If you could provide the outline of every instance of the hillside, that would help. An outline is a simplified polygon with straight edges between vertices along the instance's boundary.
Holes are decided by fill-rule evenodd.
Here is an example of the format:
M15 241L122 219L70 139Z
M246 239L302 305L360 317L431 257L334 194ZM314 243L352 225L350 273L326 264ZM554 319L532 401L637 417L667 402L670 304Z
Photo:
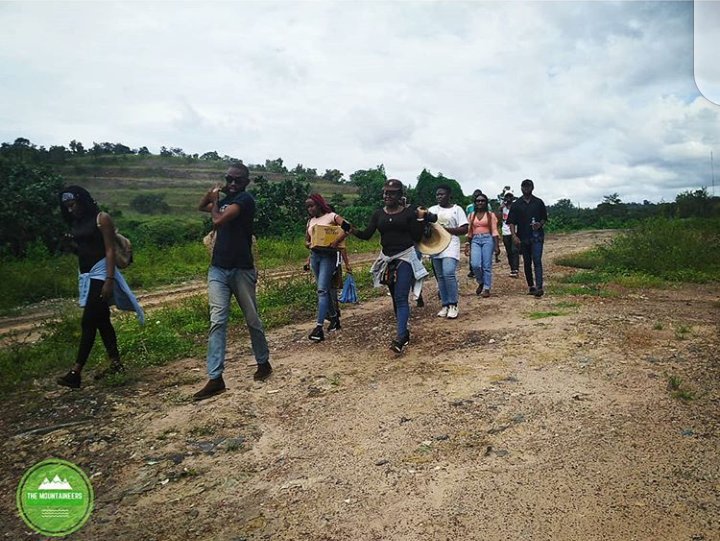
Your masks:
M129 203L138 193L163 195L173 215L196 215L196 205L199 198L206 189L216 182L223 182L228 162L199 160L188 157L166 157L151 155L124 155L126 156L72 157L63 164L55 165L54 169L63 176L68 184L77 184L87 188L98 201L112 209L120 210L125 214L134 215ZM356 188L350 184L329 182L319 177L307 178L312 191L317 191L328 199L335 194L341 194L350 202L355 196ZM251 169L251 178L256 179L261 176L271 183L300 178L292 173L283 174Z

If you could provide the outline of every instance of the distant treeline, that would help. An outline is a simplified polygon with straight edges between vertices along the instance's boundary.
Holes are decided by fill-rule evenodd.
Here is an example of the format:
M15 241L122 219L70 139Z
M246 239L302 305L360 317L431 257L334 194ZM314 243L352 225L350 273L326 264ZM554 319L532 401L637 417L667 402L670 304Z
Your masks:
M215 151L189 155L179 148L162 148L159 156L151 154L146 146L135 150L120 143L95 143L88 149L74 139L68 146L38 147L23 137L0 145L0 257L25 257L30 247L41 245L51 253L55 252L65 227L60 220L57 195L65 183L59 171L66 164L100 160L107 164L122 161L144 160L150 157L171 163L218 162L219 168L237 159L230 156L221 156ZM319 177L315 169L298 165L289 171L281 158L266 160L264 165L248 165L256 180L250 190L257 200L256 231L259 236L279 237L296 236L302 233L307 219L304 203L311 190L311 184L323 186L322 193L337 212L353 223L364 226L372 213L381 205L381 191L387 176L383 165L351 173L347 180L338 169L329 169ZM606 195L595 208L579 208L566 198L549 205L548 231L564 231L595 228L626 228L653 217L679 218L720 216L720 198L710 196L705 188L678 194L673 202L651 203L628 203L621 201L617 193ZM137 243L163 247L190 242L200 238L209 228L209 221L192 221L166 216L122 221L119 211L108 209L121 222L125 232ZM406 196L410 203L426 206L434 206L436 187L441 184L450 185L453 201L464 206L470 201L456 180L422 169L417 178L417 184L407 189ZM142 214L162 213L166 206L160 197L139 193L131 207ZM333 186L341 183L353 188L357 194L351 198L333 190ZM487 194L497 211L502 194ZM272 173L273 180L266 179L266 173Z

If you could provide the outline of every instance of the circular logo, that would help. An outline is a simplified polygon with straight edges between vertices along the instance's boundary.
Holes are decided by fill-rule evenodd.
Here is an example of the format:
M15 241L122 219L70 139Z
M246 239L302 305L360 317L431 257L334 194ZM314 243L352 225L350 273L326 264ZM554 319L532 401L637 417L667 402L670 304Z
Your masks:
M22 477L16 493L17 506L20 514L25 523L38 533L48 536L64 536L76 531L84 525L93 510L94 494L90 481L86 474L76 465L64 460L51 458L40 462L31 467Z

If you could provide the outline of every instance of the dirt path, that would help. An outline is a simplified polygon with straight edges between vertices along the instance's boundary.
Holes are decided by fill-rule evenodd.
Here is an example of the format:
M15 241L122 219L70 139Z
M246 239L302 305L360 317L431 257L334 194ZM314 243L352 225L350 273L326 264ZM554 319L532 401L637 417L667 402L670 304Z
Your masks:
M319 345L308 342L309 320L269 333L274 374L265 384L254 383L247 336L240 327L230 335L231 355L225 373L230 391L198 405L188 399L204 380L204 360L189 359L143 373L140 383L114 390L90 384L75 392L55 388L50 377L4 402L1 489L10 496L25 468L50 455L78 462L92 478L97 500L92 518L73 539L186 540L591 540L704 541L720 539L719 329L720 284L677 286L663 290L613 289L611 297L554 295L561 274L573 272L552 263L553 256L585 248L608 237L603 231L548 238L545 259L549 294L539 300L526 295L522 280L510 280L505 262L496 267L496 284L491 299L474 296L474 284L463 276L459 320L439 320L433 285L428 283L426 307L411 310L412 341L406 354L398 358L387 349L393 330L392 306L386 296L344 309L343 330ZM0 504L5 539L33 538L15 514L13 498L7 496ZM25 434L28 430L71 422L82 423L46 433ZM690 400L680 400L667 386L671 379Z
M54 299L34 304L24 309L22 315L0 317L0 348L10 343L31 343L40 338L42 328L49 321L56 319L65 310L76 305L76 299ZM181 302L182 300L207 292L207 281L202 278L149 291L138 291L137 298L144 310L148 310ZM259 272L260 283L285 280L301 275L303 271L296 268L290 269L275 269ZM367 265L376 259L374 254L362 253L360 254L350 254L351 265Z

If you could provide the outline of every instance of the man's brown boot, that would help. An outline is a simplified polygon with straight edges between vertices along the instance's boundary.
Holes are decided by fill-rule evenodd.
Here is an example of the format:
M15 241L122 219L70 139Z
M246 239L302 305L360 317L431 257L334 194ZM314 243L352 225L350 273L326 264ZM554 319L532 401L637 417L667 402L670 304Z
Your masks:
M193 396L193 401L198 401L206 399L219 394L225 391L226 387L222 376L214 379L210 379L200 391L196 392Z

